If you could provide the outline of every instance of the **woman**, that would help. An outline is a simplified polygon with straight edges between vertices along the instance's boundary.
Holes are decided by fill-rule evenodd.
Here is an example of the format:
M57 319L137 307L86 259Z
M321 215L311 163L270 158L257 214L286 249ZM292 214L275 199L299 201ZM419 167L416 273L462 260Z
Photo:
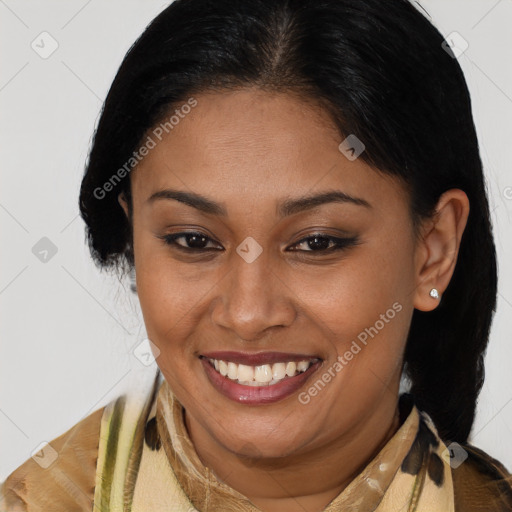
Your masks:
M136 272L137 291L158 372L144 400L122 395L49 444L58 456L45 470L31 459L11 474L2 487L7 510L256 511L512 511L511 477L503 465L467 442L483 377L483 359L496 301L496 257L469 95L461 69L439 32L407 1L353 0L177 0L157 17L128 52L110 89L96 132L80 194L80 206L94 260L103 268ZM401 382L410 392L400 394Z

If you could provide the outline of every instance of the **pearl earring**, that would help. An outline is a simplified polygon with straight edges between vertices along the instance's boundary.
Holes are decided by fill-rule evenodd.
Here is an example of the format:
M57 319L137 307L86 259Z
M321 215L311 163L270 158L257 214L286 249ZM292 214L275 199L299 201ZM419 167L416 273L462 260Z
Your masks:
M432 288L434 289L431 289L430 294L431 297L437 300L439 299L439 293L437 289L436 288Z

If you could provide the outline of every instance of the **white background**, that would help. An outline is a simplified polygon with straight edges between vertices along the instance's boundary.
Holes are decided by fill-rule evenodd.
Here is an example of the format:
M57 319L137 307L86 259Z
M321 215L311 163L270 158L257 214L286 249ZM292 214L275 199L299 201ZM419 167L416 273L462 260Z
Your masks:
M153 376L156 366L143 366L131 351L146 337L136 297L129 291L129 285L96 270L84 242L84 225L78 214L78 192L90 141L103 100L126 51L149 23L168 3L154 0L66 1L0 0L0 44L3 52L0 73L0 156L2 185L0 191L1 258L0 263L1 352L0 357L0 482L42 443L58 436L84 417L127 390L134 389ZM511 341L512 317L512 152L512 0L421 0L424 7L444 36L456 30L470 45L460 59L470 89L488 185L499 260L500 286L499 302L486 361L487 376L471 441L512 469L512 345ZM45 60L30 47L45 30L58 42L58 49ZM42 237L49 237L58 252L44 264L32 252L32 248ZM52 41L44 36L47 51Z

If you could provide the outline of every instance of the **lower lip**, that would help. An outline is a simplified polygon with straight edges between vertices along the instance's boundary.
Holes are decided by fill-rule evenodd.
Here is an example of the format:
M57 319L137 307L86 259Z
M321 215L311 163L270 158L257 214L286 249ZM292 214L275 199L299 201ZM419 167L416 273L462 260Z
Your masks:
M200 358L208 378L215 389L225 396L236 402L251 405L256 405L272 403L279 401L295 393L321 365L321 360L313 364L306 371L295 376L286 378L281 382L276 384L265 386L252 386L242 385L224 376L217 372L207 359Z

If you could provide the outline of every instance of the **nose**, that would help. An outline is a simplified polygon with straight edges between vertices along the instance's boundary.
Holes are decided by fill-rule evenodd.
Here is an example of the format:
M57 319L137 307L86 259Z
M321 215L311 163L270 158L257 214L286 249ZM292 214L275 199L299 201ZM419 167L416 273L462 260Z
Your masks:
M286 327L291 325L295 319L296 313L293 303L293 292L278 274L277 270L271 268L268 258L264 251L256 260L249 263L237 254L233 254L231 269L219 284L218 294L215 298L211 312L211 319L215 326L230 330L240 339L247 341L257 340L266 335L272 327Z

